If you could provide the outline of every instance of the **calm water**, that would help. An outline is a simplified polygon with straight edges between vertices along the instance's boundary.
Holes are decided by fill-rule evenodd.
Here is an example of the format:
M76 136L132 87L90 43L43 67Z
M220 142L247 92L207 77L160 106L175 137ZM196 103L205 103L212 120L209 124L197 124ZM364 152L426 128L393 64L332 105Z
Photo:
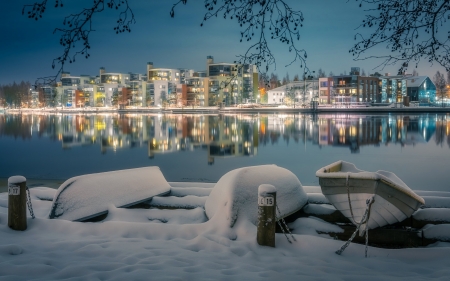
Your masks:
M56 115L7 114L0 116L0 177L6 178L15 175L22 175L28 178L49 179L67 179L76 175L145 166L159 166L168 181L196 181L215 182L225 173L238 167L266 164L275 164L288 169L298 176L303 185L319 185L315 173L319 168L338 160L353 162L358 168L369 171L386 170L394 172L413 189L450 191L450 116L438 114L403 115L357 115L353 114L315 115L294 114L286 115L184 115L116 114L94 115L60 114Z

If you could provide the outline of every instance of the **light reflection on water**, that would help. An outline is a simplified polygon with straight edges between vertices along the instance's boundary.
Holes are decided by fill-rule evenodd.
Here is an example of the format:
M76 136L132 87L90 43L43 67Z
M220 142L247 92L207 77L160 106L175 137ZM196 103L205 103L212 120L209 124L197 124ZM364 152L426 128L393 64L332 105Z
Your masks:
M0 178L19 174L29 178L65 179L82 174L146 166L159 166L168 181L200 181L215 182L228 171L243 166L274 164L291 170L304 185L319 185L315 173L319 168L338 160L343 160L355 163L358 168L369 171L386 170L394 172L413 189L450 191L449 181L450 177L450 117L444 114L395 115L391 114L375 115L340 114L314 115L303 114L205 115L137 114L100 114L94 115L60 114L48 115L26 114L0 115Z

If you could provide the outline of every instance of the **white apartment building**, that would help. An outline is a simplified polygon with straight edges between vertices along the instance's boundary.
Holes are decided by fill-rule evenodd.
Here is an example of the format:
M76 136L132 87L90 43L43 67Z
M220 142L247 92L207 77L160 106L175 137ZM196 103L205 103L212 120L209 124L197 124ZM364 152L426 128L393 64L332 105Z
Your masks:
M157 106L163 106L165 103L170 104L177 104L177 85L179 85L181 80L180 71L179 69L159 68L154 68L152 62L147 62L147 80L148 94L147 99L151 100L152 105ZM187 71L183 71L184 75L186 75Z
M319 80L307 80L305 81L298 81L292 82L282 86L272 89L267 92L268 96L268 104L280 104L293 105L295 100L295 105L309 105L312 100L316 99L319 95Z

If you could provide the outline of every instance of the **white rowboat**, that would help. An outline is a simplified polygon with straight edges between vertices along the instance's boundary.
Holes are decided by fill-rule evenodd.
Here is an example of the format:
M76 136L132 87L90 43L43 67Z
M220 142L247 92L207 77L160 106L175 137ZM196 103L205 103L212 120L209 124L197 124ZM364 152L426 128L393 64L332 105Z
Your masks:
M352 222L357 225L361 222L367 207L367 200L374 199L370 206L369 217L367 223L367 229L372 229L400 222L411 216L421 205L425 204L424 199L415 193L400 179L393 173L386 171L368 172L357 169L354 164L343 161L339 161L319 169L316 173L323 193L333 206L338 210ZM365 230L365 226L360 229Z

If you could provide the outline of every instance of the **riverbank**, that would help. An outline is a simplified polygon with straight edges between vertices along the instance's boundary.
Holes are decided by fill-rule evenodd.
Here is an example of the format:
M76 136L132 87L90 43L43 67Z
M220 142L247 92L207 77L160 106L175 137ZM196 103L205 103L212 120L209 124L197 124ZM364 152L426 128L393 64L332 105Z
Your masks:
M392 104L385 106L351 107L321 106L317 108L301 107L273 106L262 106L241 108L237 107L218 107L214 106L208 107L169 107L165 108L155 107L140 107L120 109L114 108L58 108L20 109L6 109L3 113L19 114L28 113L35 113L54 114L58 113L71 114L90 114L113 113L119 113L123 114L132 113L158 113L189 114L229 114L252 113L445 113L450 112L450 107L418 106L404 106L400 104Z

